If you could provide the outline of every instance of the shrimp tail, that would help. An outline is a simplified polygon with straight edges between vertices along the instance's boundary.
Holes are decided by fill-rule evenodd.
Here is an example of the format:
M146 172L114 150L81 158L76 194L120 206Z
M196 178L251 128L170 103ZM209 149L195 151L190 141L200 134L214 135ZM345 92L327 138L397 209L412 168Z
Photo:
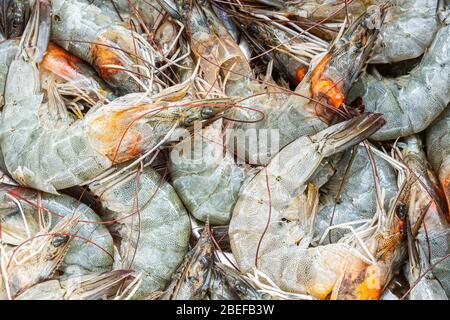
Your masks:
M328 157L332 155L340 152L352 146L357 144L371 135L384 125L385 121L382 114L378 113L366 113L348 121L340 123L320 132L313 137L316 142L323 141L322 150L321 152L324 157Z

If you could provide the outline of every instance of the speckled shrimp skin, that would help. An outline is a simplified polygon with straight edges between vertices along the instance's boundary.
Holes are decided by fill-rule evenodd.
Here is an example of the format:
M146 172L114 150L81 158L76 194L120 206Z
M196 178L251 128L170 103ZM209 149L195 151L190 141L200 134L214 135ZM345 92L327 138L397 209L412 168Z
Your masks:
M53 14L52 25L52 37L60 46L94 66L98 72L106 82L122 94L141 91L141 87L128 72L112 68L111 65L124 68L135 72L139 72L133 65L142 63L142 59L146 59L145 52L145 42L138 35L133 33L118 21L116 17L105 14L101 9L91 3L81 0L53 0L52 5Z
M247 170L243 167L236 164L232 154L227 150L222 130L222 122L221 118L200 132L194 132L194 139L190 138L183 141L172 149L169 165L169 170L173 185L186 207L195 218L204 222L208 220L213 225L219 225L228 224L232 210L237 199L238 193L247 174ZM201 139L202 148L195 152L195 139ZM187 150L193 150L190 154Z
M190 223L188 215L173 187L169 184L155 171L151 168L145 168L142 172L119 180L109 188L99 185L90 187L93 192L98 195L103 207L103 220L118 220L111 227L114 233L118 234L121 240L119 249L124 267L135 270L135 276L142 272L142 282L138 290L132 298L137 299L142 299L154 292L164 290L173 273L181 262L188 249L190 232Z
M186 117L193 121L214 116L214 112L206 114L202 113L203 105L200 101L196 107L176 106L195 101L181 100L173 104L163 101L155 102L137 93L125 95L106 105L99 105L95 108L90 109L83 119L63 121L57 117L45 118L46 112L55 112L40 89L39 72L37 66L19 57L11 63L6 84L5 105L2 114L0 134L0 145L7 170L17 182L23 185L54 194L58 190L85 183L102 173L113 165L135 158L159 143L172 128L184 125Z
M255 265L261 271L267 274L279 287L288 292L305 293L324 299L332 290L347 252L341 244L331 244L308 249L312 237L314 218L317 209L318 195L315 187L306 185L319 166L322 160L359 142L378 128L383 122L379 115L371 114L361 116L328 128L314 135L302 137L289 144L274 157L266 168L260 171L241 191L233 212L229 230L231 247L241 272L250 272ZM308 187L307 196L305 191Z
M4 91L5 87L6 79L10 65L14 59L16 54L19 47L19 41L14 39L10 40L0 41L0 107L2 107L4 103Z
M369 60L370 63L391 63L416 58L423 54L427 49L433 40L436 33L439 28L439 20L437 16L438 6L439 0L393 0L391 7L387 9L387 13L382 27L380 31L380 36L374 47L374 51ZM378 3L383 1L377 0Z
M287 90L276 86L267 78L263 84L253 80L250 84L248 79L232 82L228 85L227 94L236 94L252 97L239 104L264 112L265 118L261 121L261 113L245 110L236 113L235 119L251 121L255 123L244 123L236 125L236 129L261 131L260 130L278 130L279 136L278 140L280 148L301 136L315 133L327 127L336 113L333 108L339 109L346 98L348 91L365 65L382 24L385 8L380 6L371 6L367 12L357 19L353 23L317 64L311 68L292 94ZM274 154L266 139L258 139L258 144L255 152L244 150L251 163L266 164ZM242 149L245 145L237 146ZM237 151L242 155L242 151Z
M360 146L354 150L347 150L338 165L334 176L321 189L321 193L319 209L316 219L315 230L317 236L321 236L326 229L330 226L365 219L372 219L377 207L374 178L369 157L365 146ZM384 191L384 203L387 208L390 202L397 192L397 180L395 172L391 165L384 160L377 156L373 155L377 172L377 176ZM331 242L335 242L349 230L338 229L330 231Z
M438 176L439 181L443 189L447 202L447 207L450 202L450 133L450 110L448 107L441 115L430 127L426 133L427 156L434 170ZM449 218L447 213L447 221L443 221L434 228L428 236L432 250L432 263L436 262L450 253L450 231ZM436 266L433 270L433 274L438 278L446 291L447 295L450 296L450 281L448 274L450 271L450 261L447 259ZM425 245L427 239L423 234L422 240Z
M354 88L351 97L362 96L367 111L384 113L388 123L370 138L377 140L388 140L406 136L423 131L431 124L447 106L450 101L450 26L444 21L429 49L425 54L420 64L412 70L408 76L395 79L384 78L378 75L364 74Z
M53 227L64 217L79 216L78 222L73 231L80 237L74 237L59 269L67 276L74 276L88 274L94 272L104 272L112 269L113 261L113 244L112 237L95 212L84 204L66 195L54 195L42 193L26 188L2 185L0 195L1 199L2 223L4 240L11 245L18 245L27 239L28 235L21 214L21 209L24 213L30 235L32 236L41 231L39 225L41 211L45 212Z

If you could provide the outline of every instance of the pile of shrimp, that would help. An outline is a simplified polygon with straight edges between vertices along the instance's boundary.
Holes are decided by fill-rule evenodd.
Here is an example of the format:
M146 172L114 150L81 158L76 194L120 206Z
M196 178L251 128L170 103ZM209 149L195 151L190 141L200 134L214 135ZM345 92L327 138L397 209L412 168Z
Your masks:
M4 0L0 7L0 300L72 299L145 300L188 299L196 300L311 300L324 299L447 300L450 293L450 107L450 1L444 0Z

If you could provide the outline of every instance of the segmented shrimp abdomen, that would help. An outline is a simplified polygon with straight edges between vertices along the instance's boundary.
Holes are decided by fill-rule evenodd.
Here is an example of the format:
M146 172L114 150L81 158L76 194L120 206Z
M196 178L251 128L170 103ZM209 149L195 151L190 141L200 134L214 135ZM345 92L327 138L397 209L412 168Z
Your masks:
M103 191L92 188L94 192L99 195L108 219L118 219L115 227L122 238L120 252L125 267L135 270L136 275L142 272L142 283L133 298L138 299L143 298L155 291L164 290L173 273L182 261L188 249L190 232L190 224L188 215L174 189L155 171L149 167L141 173L117 184Z

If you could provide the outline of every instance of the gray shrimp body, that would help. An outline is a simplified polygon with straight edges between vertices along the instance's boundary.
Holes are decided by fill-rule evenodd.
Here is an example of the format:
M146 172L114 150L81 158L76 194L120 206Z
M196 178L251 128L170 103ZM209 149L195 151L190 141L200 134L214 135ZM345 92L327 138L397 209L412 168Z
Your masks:
M341 244L331 244L309 249L314 230L313 226L318 204L318 189L308 182L320 165L323 159L339 152L358 143L383 123L380 115L366 114L345 122L340 123L321 131L315 135L301 137L286 146L271 160L268 166L253 177L242 189L234 209L229 229L231 247L241 272L250 272L254 266L269 276L283 290L298 293L307 293L319 298L324 298L332 291L342 266L346 250Z
M169 163L169 169L174 187L185 205L192 215L197 219L204 222L208 220L213 225L222 225L228 223L241 186L246 176L246 168L237 165L233 157L224 145L224 138L222 134L222 120L218 120L199 133L195 132L193 138L188 138L173 148ZM198 150L198 138L202 148Z
M26 230L29 230L31 237L42 230L40 212L46 213L51 227L53 227L65 217L79 216L78 222L74 230L75 235L59 269L64 273L64 277L69 276L85 275L94 272L104 272L112 270L113 260L113 243L112 238L105 226L100 224L101 220L91 208L71 197L64 195L52 195L20 187L2 185L0 196L2 201L1 212L4 237L11 245L18 245L28 238ZM22 211L27 224L23 222Z
M135 270L136 275L142 272L142 282L138 290L132 298L141 299L156 291L164 290L173 274L183 259L188 249L190 232L190 223L188 215L174 189L155 171L149 166L135 176L122 177L110 187L90 185L90 189L99 197L103 207L103 218L109 220L118 219L112 226L113 231L121 238L120 249L122 260L126 267Z
M4 93L6 81L7 76L9 68L11 64L14 59L19 47L19 40L11 39L13 40L6 40L0 43L0 107L2 107L4 103Z
M241 80L234 84L230 81L226 93L230 95L236 93L242 96L251 96L239 104L252 109L238 110L237 119L252 122L236 124L236 129L256 133L259 137L254 150L248 150L244 144L237 144L237 153L242 157L247 157L252 164L267 164L276 151L277 147L282 148L289 143L302 136L315 133L327 127L344 101L351 86L354 82L365 64L382 24L385 11L385 6L371 6L366 13L357 19L328 51L315 66L311 68L293 93L285 88L280 88L267 76L263 84L256 81ZM270 135L274 132L276 138L267 139L265 134ZM265 115L262 120L261 113Z
M321 190L320 204L315 223L315 232L318 237L330 226L364 219L372 219L377 207L375 183L370 161L366 150L364 146L359 146L356 150L352 151L347 151L337 166L336 173ZM385 161L374 154L374 159L377 172L377 178L385 192L384 202L386 208L390 201L397 193L397 180L395 170ZM331 242L336 242L346 231L342 229L330 230ZM352 162L351 160L353 152L357 152L356 153ZM346 173L348 165L350 167Z
M439 28L439 20L437 16L438 6L439 0L395 0L392 7L388 8L384 23L380 31L380 36L374 47L374 53L368 60L369 63L391 63L416 58L423 54L432 42L436 33Z
M420 64L412 70L408 76L396 79L380 78L366 73L361 77L360 81L356 83L350 96L362 96L364 100L367 111L384 113L387 121L386 125L370 138L377 140L388 140L406 136L423 131L431 124L447 106L450 101L450 25L445 25L438 32L431 46L424 56Z
M145 40L127 28L115 17L107 14L94 5L82 0L53 0L52 5L53 14L52 25L52 35L55 42L68 51L86 61L94 67L106 82L122 94L142 91L140 86L129 73L117 68L124 68L136 73L140 72L134 66L138 63L142 63L142 59L146 59L147 49ZM136 52L136 57L132 56L132 52Z

